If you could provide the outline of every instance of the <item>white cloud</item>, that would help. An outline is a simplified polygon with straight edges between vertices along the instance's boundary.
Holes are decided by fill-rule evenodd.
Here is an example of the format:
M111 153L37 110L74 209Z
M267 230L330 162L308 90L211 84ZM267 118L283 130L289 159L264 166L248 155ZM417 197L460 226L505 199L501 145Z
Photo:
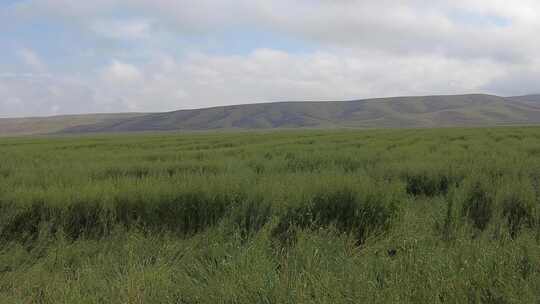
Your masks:
M28 48L22 48L17 51L17 54L20 59L26 67L33 71L38 72L42 72L46 70L46 66L45 65L40 58L39 55L32 50Z
M0 117L13 117L43 115L50 115L64 113L84 113L107 112L110 110L124 111L128 108L122 108L116 104L112 106L105 101L96 98L94 88L87 86L87 83L77 80L72 77L67 78L59 77L30 77L27 75L13 75L10 77L0 78Z
M488 90L506 96L511 96L531 94L540 94L540 89L539 85L540 81L540 59L537 59L530 62L523 64L510 66L501 74L490 81L483 87L484 90Z
M72 111L159 111L264 101L347 99L386 96L484 92L504 95L534 93L540 78L540 64L537 59L540 42L536 37L540 29L540 2L533 0L510 1L502 0L413 0L405 1L383 0L372 1L360 0L198 0L101 0L85 1L63 0L28 0L16 5L9 15L20 22L37 19L76 29L96 47L86 52L92 55L94 68L82 70L78 75L63 75L30 49L21 49L18 55L24 67L13 73L0 74L0 98L22 101L16 104L0 103L0 113L68 113ZM252 47L246 37L252 33L293 39L310 50L302 52L287 51L289 45L274 45L271 37ZM253 49L229 55L228 46L244 43ZM217 38L217 51L205 51L201 41ZM36 80L34 75L51 73L50 77ZM170 44L179 40L188 41L179 46ZM72 76L78 80L76 84L68 81Z
M540 9L540 2L532 0L511 1L499 0L412 0L399 2L391 0L366 1L362 0L302 0L293 2L285 0L199 0L195 2L186 0L124 0L108 1L35 0L23 2L15 8L18 16L49 16L56 21L63 18L70 23L89 24L94 31L109 37L125 39L147 35L150 25L147 20L155 20L156 24L180 35L203 35L226 31L242 31L247 29L271 32L317 43L322 45L364 49L368 48L386 52L427 53L442 53L450 56L467 58L474 57L516 61L528 60L540 47L540 40L533 38L540 29L540 20L536 14ZM140 19L103 21L103 16L114 16L120 12L125 12L144 17Z
M151 23L149 20L142 19L138 20L98 20L93 23L90 27L92 31L101 36L114 39L125 40L137 40L147 38L150 36L151 28Z
M100 112L109 111L162 111L258 102L294 100L333 100L408 95L417 95L488 92L492 89L489 85L513 71L502 69L496 62L480 59L465 61L440 55L391 56L372 51L345 51L337 53L319 52L308 54L295 54L269 49L258 49L244 56L232 55L228 56L194 53L182 59L174 59L169 56L158 55L146 64L137 66L116 60L92 76L72 82L66 82L65 78L41 80L5 78L4 85L12 96L35 104L41 100L44 104L57 105L54 113L48 108L36 107L28 108L40 114L68 113L86 111ZM8 104L0 105L0 113L14 112ZM88 100L87 104L80 109L74 105Z
M101 79L107 84L113 86L121 85L122 86L139 84L144 78L143 74L136 66L126 63L121 62L117 60L113 60L112 63L101 71Z
M291 54L274 50L262 49L245 56L213 56L200 54L192 56L179 64L179 69L169 78L176 79L183 79L183 87L192 99L184 101L176 106L185 108L218 104L247 103L258 101L301 100L336 100L363 97L452 93L456 91L463 92L475 92L488 81L501 73L497 65L492 62L484 60L477 60L466 62L442 56L389 56L370 51L333 53L319 52L312 54ZM445 70L444 76L439 72Z

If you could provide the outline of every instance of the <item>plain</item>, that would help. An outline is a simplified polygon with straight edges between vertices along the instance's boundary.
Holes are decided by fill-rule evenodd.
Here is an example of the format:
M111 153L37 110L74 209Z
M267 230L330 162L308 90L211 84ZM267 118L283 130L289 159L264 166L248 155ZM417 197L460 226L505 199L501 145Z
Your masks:
M79 138L67 137L3 138L0 143L0 301L4 303L537 303L540 296L540 127L501 127L495 128L446 129L293 131L228 133L97 135Z

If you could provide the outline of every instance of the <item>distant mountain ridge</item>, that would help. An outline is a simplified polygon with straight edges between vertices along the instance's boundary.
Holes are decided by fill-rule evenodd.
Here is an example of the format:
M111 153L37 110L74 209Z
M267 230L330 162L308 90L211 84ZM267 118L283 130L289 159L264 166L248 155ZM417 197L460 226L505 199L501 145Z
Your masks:
M477 126L540 124L540 95L530 95L510 97L504 97L482 94L468 94L466 95L447 95L382 98L346 101L302 102L283 102L237 105L158 113L97 114L61 116L40 118L0 119L0 135L17 135L58 133L69 134L154 131L246 130L261 129L314 128L402 128L425 127Z

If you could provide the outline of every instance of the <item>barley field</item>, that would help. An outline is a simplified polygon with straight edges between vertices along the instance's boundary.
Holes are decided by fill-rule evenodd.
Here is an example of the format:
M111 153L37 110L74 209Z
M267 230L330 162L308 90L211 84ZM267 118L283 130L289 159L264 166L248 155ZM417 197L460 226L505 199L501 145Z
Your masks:
M113 135L1 138L0 143L0 303L540 303L540 127L502 127L461 129L355 130Z

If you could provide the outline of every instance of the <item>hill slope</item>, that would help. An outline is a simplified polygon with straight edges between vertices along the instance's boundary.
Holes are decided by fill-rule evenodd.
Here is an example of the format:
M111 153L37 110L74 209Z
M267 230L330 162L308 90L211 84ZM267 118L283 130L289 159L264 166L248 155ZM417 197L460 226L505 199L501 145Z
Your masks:
M348 127L354 128L365 127L417 127L460 126L540 123L540 98L528 97L504 98L490 95L474 94L475 95L403 97L334 102L287 102L241 105L192 110L186 110L153 114L121 120L69 128L63 131L72 133L87 132L114 132L172 130L250 129Z
M72 115L68 115L48 117L11 118L4 118L0 119L0 136L34 135L35 134L45 134L58 132L71 127L81 127L87 125L94 125L111 121L120 121L127 118L132 118L140 116L145 114L128 113L123 114L94 114Z
M408 97L385 98L349 101L307 102L286 102L240 105L148 114L121 114L69 116L21 120L0 119L0 134L29 134L58 132L65 133L116 132L193 130L214 130L296 128L326 128L343 127L347 128L424 127L459 126L484 126L510 124L540 124L540 95L531 95L505 98L491 95L477 94L463 95Z

